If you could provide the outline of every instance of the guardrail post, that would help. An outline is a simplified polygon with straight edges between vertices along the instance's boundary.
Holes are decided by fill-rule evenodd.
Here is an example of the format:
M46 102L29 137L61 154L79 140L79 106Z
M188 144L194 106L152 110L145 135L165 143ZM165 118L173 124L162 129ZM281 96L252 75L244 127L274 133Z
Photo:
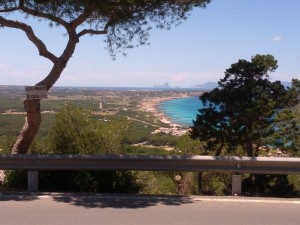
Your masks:
M37 192L38 190L38 171L28 171L27 174L28 190L30 192Z
M232 195L235 196L241 196L242 190L242 175L240 174L232 174Z

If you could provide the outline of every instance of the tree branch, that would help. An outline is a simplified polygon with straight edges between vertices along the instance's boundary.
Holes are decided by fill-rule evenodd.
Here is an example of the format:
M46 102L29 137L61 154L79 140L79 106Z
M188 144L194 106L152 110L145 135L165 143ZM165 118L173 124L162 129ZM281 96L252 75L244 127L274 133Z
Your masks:
M87 34L96 35L108 34L107 33L107 31L105 30L100 31L89 29L86 29L82 30L82 31L78 33L78 37L80 37Z
M107 22L103 29L103 30L100 31L91 29L85 29L78 33L78 37L80 37L87 34L96 35L100 35L109 33L108 32L108 28L113 25L114 21L113 16L111 16L111 17Z
M12 7L14 8L4 9L0 9L0 13L7 13L17 11L21 9L18 7Z
M76 28L77 27L84 22L84 21L90 17L93 11L91 8L86 8L77 18L70 22L70 24L71 26Z
M93 12L94 11L90 8L86 8L80 16L79 16L70 23L72 27L77 27L81 24L88 18L90 17ZM107 26L105 26L104 30L100 31L92 29L85 29L78 33L77 36L79 39L82 36L87 35L85 34L98 35L107 34Z
M48 19L62 25L62 26L67 27L68 23L64 20L58 17L38 11L30 9L26 7L25 6L23 1L20 1L20 7L19 5L20 10L21 10L26 13L35 17L39 17L41 18Z
M5 26L7 27L19 29L24 31L29 39L38 49L40 55L51 60L54 64L58 59L55 55L48 51L46 46L45 45L34 33L31 27L24 23L18 21L8 20L0 16L0 26Z
M9 3L2 3L2 8L4 9L0 9L0 13L7 13L16 11L20 10L19 5L18 7L16 2L15 1L14 7L8 7L7 4L10 5ZM22 2L25 0L20 0L20 2Z

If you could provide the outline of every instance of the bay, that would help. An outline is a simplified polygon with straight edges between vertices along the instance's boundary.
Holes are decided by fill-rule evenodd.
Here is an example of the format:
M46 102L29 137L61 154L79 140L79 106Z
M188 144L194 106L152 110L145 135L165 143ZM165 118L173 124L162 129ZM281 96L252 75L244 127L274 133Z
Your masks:
M169 100L162 102L159 108L165 114L175 123L178 124L185 126L190 126L194 123L191 122L196 119L196 115L198 114L198 109L202 108L203 106L202 102L200 101L198 96L193 96L191 97L181 98Z

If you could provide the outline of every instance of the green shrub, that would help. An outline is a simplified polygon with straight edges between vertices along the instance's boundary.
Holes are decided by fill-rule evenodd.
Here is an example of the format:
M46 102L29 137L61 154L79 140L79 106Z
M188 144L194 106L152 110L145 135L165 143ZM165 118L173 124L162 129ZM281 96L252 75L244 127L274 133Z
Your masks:
M129 171L42 171L40 174L40 191L71 191L90 192L113 193L137 193L140 191L140 187L135 180L136 180L134 173Z
M123 150L122 145L127 127L127 122L125 118L113 117L106 121L100 121L92 117L91 112L75 105L66 105L60 113L56 114L56 121L52 131L50 133L50 138L46 141L42 139L36 139L29 152L34 153L79 154L119 153ZM139 192L141 187L136 181L136 176L134 172L128 171L39 171L39 185L41 191L74 191L97 192L112 192L135 193ZM6 175L6 187L13 189L26 189L26 172L22 171L9 171Z
M60 192L90 192L113 193L139 193L142 187L136 180L136 173L129 171L39 171L39 191ZM10 190L14 190L19 191L26 190L27 186L27 171L7 171L6 174L5 187Z
M160 134L152 134L147 142L147 144L157 146L167 146L165 145L171 146L175 146L177 142L178 138L178 137L170 135L165 135L167 134L158 133Z
M294 187L293 183L288 179L288 175L273 175L259 174L255 174L253 175L249 175L244 179L242 184L242 188L244 195L254 196L269 197L293 197L297 196L297 192Z
M27 189L27 171L19 170L13 170L9 171L5 171L5 175L4 188L7 189L17 191L22 191Z
M127 131L126 130L125 140L124 140L126 144L132 144L141 143L146 141L149 140L150 134L151 132L155 130L155 128L151 126L138 121L130 120L130 122Z

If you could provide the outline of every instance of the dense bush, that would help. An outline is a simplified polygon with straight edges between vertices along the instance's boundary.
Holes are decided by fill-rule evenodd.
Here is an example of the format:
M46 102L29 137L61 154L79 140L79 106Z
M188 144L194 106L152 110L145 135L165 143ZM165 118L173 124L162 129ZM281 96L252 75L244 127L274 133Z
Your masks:
M293 184L289 181L289 179L288 175L272 175L260 174L256 174L254 175L250 175L243 180L242 188L244 195L253 196L276 197L295 197L299 194L299 190L297 191Z
M136 180L137 178L136 173L129 171L39 171L39 191L50 191L55 192L60 191L65 192L90 192L113 193L137 193L141 191L141 186ZM6 174L5 186L11 190L15 190L19 191L27 189L27 171L8 171Z
M128 127L127 119L123 117L110 117L104 120L100 120L92 116L91 111L85 109L71 104L69 104L63 108L61 112L56 115L56 122L50 134L50 139L49 143L51 148L51 153L68 154L110 154L122 152L122 145L124 141L126 131Z
M178 138L178 137L170 135L163 134L159 133L161 134L154 134L150 135L149 140L148 139L147 144L157 146L167 146L165 145L171 146L175 146L177 142Z
M118 153L123 150L122 145L127 125L126 119L122 118L111 118L106 121L99 121L92 117L90 111L84 109L80 107L72 105L68 105L61 110L56 116L56 121L48 141L43 142L44 145L48 145L48 149L44 146L42 153L71 154ZM140 191L141 187L136 180L136 176L134 172L128 171L39 171L39 182L40 190L45 191L76 191L99 192L117 192L136 193ZM6 175L6 184L7 188L20 189L26 188L26 173L23 171L9 171ZM41 143L38 139L31 147L31 152L40 153L39 148Z
M149 125L147 125L139 121L130 120L130 122L127 131L126 130L125 140L124 140L126 144L135 144L144 142L148 140L149 140L150 134L151 132L155 130L155 128Z

